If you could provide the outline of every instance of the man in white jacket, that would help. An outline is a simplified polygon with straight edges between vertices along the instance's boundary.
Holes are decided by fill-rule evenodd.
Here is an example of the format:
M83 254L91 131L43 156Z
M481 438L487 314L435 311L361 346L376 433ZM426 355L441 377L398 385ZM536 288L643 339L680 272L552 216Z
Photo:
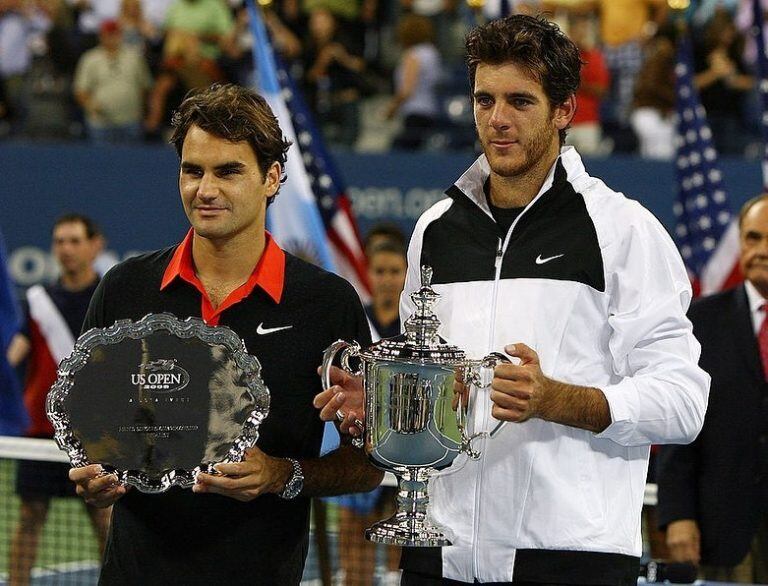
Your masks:
M477 131L484 153L447 192L447 197L422 214L408 248L409 271L400 307L403 321L414 310L408 295L419 287L419 266L433 267L433 287L441 296L436 307L441 335L475 357L503 349L515 362L496 367L489 397L475 396L474 428L490 430L498 420L511 422L494 438L478 442L483 457L474 462L461 455L449 470L430 483L430 514L451 533L453 546L404 549L402 585L473 583L635 585L641 548L640 517L650 444L691 442L702 428L710 379L697 365L700 349L685 314L692 295L684 265L667 232L646 209L587 174L576 150L562 145L573 114L581 64L577 47L553 24L539 18L517 15L487 23L467 35L467 55ZM358 382L338 373L333 386L315 398L323 418L330 419L341 406L348 417L339 425L349 433L352 416L363 414Z

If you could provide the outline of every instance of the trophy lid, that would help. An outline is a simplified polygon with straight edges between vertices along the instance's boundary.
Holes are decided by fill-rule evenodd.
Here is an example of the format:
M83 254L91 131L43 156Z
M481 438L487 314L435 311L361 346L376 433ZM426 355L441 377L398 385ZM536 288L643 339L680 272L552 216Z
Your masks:
M434 312L433 307L440 295L431 286L433 270L430 266L421 266L421 287L410 296L417 310L405 321L405 334L380 340L361 352L361 356L370 360L404 360L445 364L451 364L464 361L466 357L465 352L456 346L450 344L437 333L440 321Z

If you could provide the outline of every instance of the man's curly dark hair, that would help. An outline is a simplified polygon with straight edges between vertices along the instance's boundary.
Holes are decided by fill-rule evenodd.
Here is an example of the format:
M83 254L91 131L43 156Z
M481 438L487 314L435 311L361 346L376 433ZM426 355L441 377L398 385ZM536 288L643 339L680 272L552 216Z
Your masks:
M475 77L478 65L482 63L496 65L511 62L528 71L541 85L551 105L556 106L563 103L576 92L580 84L580 72L582 64L578 48L562 31L558 26L542 17L517 14L495 20L471 30L466 38L466 60L469 72L470 92L474 91ZM566 133L564 128L560 133L560 143L564 141Z

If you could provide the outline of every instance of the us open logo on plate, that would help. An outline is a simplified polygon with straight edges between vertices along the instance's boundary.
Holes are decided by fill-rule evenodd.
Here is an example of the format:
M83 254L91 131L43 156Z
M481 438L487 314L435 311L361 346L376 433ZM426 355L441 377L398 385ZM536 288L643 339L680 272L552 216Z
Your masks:
M138 366L142 371L131 375L131 383L145 390L160 393L171 393L184 389L188 384L190 380L190 376L188 372L176 363L176 359L159 359Z

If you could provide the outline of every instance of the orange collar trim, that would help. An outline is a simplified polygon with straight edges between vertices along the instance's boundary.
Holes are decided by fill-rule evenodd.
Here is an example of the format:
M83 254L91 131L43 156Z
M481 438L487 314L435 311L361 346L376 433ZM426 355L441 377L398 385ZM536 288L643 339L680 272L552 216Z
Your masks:
M194 230L190 229L185 238L176 249L170 262L165 271L161 284L160 289L164 290L174 281L179 278L194 286L202 294L203 318L207 323L217 323L219 315L228 308L249 296L257 285L264 290L275 303L280 303L284 287L285 265L285 254L268 232L266 232L265 249L247 281L229 294L222 304L213 309L207 294L195 271L192 255L192 245Z

